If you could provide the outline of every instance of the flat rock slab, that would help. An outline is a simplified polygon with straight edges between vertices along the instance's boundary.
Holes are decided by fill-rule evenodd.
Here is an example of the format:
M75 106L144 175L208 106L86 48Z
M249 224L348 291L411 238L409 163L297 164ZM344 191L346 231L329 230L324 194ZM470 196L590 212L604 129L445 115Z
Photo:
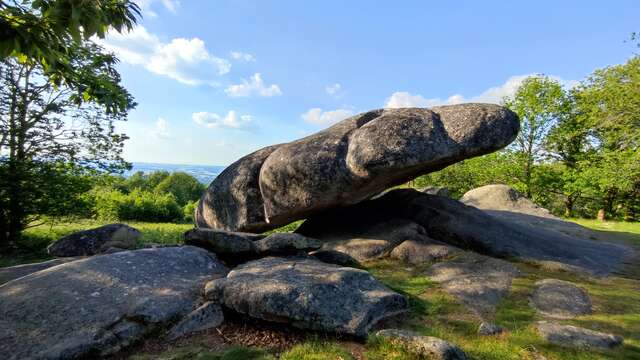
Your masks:
M137 241L141 235L140 231L125 224L116 223L118 224L110 224L95 228L73 233L62 238L51 244L47 249L48 253L53 256L60 257L89 256L103 253L111 248L130 249L134 249Z
M563 346L585 348L592 348L590 347L609 349L619 346L623 343L623 338L619 336L595 331L579 327L568 325L564 325L553 322L542 321L537 323L537 330L541 337L552 343Z
M481 319L488 320L493 318L498 303L508 294L513 278L519 274L518 269L512 264L502 260L467 252L462 254L451 260L435 264L428 269L426 273L431 279L439 283L446 292L455 297L468 308L475 312Z
M561 319L568 319L582 315L591 314L592 306L588 293L584 290L569 282L555 279L545 279L534 283L535 289L531 297L530 305L539 313L546 316Z
M347 334L364 337L372 325L382 318L406 311L407 302L404 297L386 288L377 281L367 271L324 263L311 258L284 258L268 257L243 264L231 271L226 278L217 279L208 283L205 289L205 297L237 312L268 321L284 322L300 328Z
M60 265L19 278L0 286L0 353L6 359L63 359L99 356L114 353L158 326L182 317L193 310L204 285L209 280L226 275L227 270L214 255L196 247L185 246L137 250L97 256Z
M406 330L394 329L385 329L377 332L376 335L403 346L408 350L418 355L429 359L446 360L466 360L467 356L460 348L446 341L439 338L428 336L424 336L414 332Z
M274 233L254 243L256 249L260 256L275 255L283 255L300 253L304 253L318 249L324 244L316 239L311 238L295 233Z
M213 229L196 228L188 231L184 234L184 239L186 244L201 247L215 253L222 259L231 263L239 263L250 260L271 255L295 255L319 249L323 244L319 240L311 238L295 233L276 233L267 235L249 233L235 232Z
M84 257L68 257L66 258L62 258L54 259L42 262L27 264L20 265L2 268L0 268L0 285L12 280L28 275L32 273L69 262L81 259Z
M459 104L428 109L414 108L372 110L346 119L324 130L292 142L268 147L245 156L228 167L212 182L200 201L195 216L197 226L235 231L262 231L275 228L329 209L358 203L386 189L403 183L425 173L436 171L464 159L493 152L508 145L517 135L519 128L518 115L503 107L492 104Z

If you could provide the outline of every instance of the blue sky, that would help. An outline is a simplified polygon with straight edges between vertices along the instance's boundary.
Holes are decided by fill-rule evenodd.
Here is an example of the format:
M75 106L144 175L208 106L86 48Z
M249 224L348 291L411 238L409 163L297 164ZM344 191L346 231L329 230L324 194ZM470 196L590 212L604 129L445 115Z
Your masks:
M101 43L121 58L119 66L124 84L134 96L139 105L119 128L131 137L125 147L125 158L130 161L217 165L227 165L242 156L263 146L292 140L312 133L355 113L382 107L422 106L471 101L497 102L504 96L513 93L522 79L531 74L545 73L570 86L590 74L594 69L624 62L636 49L626 41L632 31L639 31L640 1L438 1L386 1L146 0L140 2L144 16L136 30L127 34L111 34Z

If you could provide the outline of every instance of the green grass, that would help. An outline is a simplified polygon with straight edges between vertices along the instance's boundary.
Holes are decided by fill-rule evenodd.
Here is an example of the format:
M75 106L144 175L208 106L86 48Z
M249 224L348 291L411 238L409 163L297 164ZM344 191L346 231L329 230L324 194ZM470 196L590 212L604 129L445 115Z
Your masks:
M590 219L570 219L574 222L594 230L610 232L614 232L616 237L620 237L624 241L633 245L640 247L640 222L605 221L602 221Z
M29 228L23 234L22 243L23 247L21 251L17 253L6 255L0 255L0 267L43 261L51 258L46 252L46 247L51 243L62 237L74 232L88 229L104 225L112 222L84 219L73 222L67 222L52 224L45 224ZM142 247L146 244L152 243L168 245L173 244L181 244L183 240L183 234L194 226L190 224L156 223L138 222L124 222L127 224L141 231L142 235L138 242L138 247Z

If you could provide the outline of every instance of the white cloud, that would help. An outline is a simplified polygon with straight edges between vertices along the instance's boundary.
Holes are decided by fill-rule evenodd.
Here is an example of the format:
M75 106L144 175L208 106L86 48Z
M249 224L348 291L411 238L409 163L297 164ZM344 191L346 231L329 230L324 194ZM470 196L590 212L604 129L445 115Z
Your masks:
M157 36L148 32L144 27L138 26L130 32L122 34L116 32L110 33L106 39L97 41L108 50L113 52L123 61L130 64L143 66L151 72L171 78L188 85L215 84L218 77L229 72L232 65L226 60L215 56L207 51L204 41L198 38L187 39L183 38L176 38L167 43L160 41Z
M152 133L155 137L163 139L171 138L169 128L168 122L163 118L161 117L159 118L158 118L155 124L155 127Z
M164 7L166 9L173 13L176 13L178 6L179 8L180 2L176 0L136 0L136 4L140 6L140 8L145 15L154 18L159 15L152 9L155 8L154 4L161 3Z
M434 98L425 98L419 94L413 95L408 92L395 92L388 98L384 107L387 108L419 107L430 107L445 104L461 103L465 98L458 94L450 96L448 99Z
M302 119L310 123L323 126L330 125L349 117L353 115L353 111L348 109L338 109L330 111L325 111L323 112L321 108L312 108L305 113L301 115Z
M334 83L336 84L329 85L325 87L325 89L326 93L330 95L330 96L339 97L342 89L340 84L338 83Z
M468 99L459 94L451 95L447 99L435 98L425 98L418 94L414 95L407 92L395 92L387 100L384 107L387 108L413 107L427 107L456 104L464 102L475 102L500 104L505 97L509 97L514 95L519 87L526 78L537 74L528 74L526 75L519 75L510 77L502 84L488 89L479 94ZM557 76L548 76L557 81L565 87L570 88L575 86L578 82L574 80L565 80Z
M255 73L249 81L243 79L241 84L230 85L225 91L229 96L234 97L246 97L251 96L254 92L261 96L267 97L283 95L278 85L274 84L267 86L265 86L260 73Z
M215 113L207 112L197 112L192 114L192 119L197 124L209 128L220 128L243 129L247 129L253 125L253 120L251 115L238 115L236 111L231 110L223 117Z
M235 60L247 62L255 62L256 58L252 55L250 54L237 51L231 51L230 54L231 58Z

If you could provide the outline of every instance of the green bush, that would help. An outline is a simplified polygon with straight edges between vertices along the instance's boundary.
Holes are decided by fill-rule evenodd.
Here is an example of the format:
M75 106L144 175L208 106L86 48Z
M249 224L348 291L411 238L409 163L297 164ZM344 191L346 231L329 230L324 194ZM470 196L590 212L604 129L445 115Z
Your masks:
M194 220L195 210L198 205L198 201L189 201L183 208L183 221L186 222L190 223L194 223Z
M176 198L176 200L180 206L184 206L189 202L198 200L202 194L205 188L195 177L183 172L175 172L166 177L155 186L155 191L159 193L172 193Z
M99 188L94 190L94 211L98 219L103 220L127 220L167 222L180 221L183 217L183 211L176 201L174 195L169 193L165 194L135 189L128 194L126 194L114 189Z

